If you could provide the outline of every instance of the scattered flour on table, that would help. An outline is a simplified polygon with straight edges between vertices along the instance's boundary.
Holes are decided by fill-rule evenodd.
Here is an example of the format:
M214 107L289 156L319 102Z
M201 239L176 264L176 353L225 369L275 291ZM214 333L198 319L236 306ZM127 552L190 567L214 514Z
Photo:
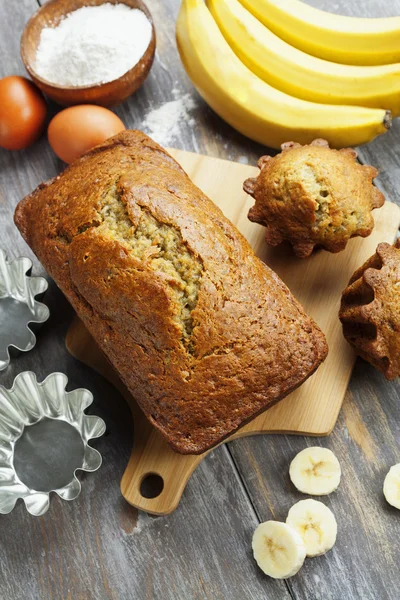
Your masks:
M178 87L174 86L171 91L172 95L175 98L173 99L178 99L181 93L180 89Z
M181 97L167 102L161 106L149 112L142 123L140 128L154 140L162 146L167 146L179 136L182 130L181 126L186 123L192 128L195 123L195 119L190 116L190 112L195 108L196 104L190 94L186 94ZM178 96L178 91L174 88L172 91L174 97Z

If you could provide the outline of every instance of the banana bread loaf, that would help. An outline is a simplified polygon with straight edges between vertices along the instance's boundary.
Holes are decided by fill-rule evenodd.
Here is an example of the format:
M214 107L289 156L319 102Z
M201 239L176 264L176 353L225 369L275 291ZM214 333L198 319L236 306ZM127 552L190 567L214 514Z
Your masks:
M238 428L288 394L312 374L328 353L325 337L276 275L255 256L248 243L222 213L191 181L175 160L165 151L141 132L127 131L117 135L76 161L60 175L39 187L18 204L15 221L23 236L66 296L147 416L177 452L201 453L218 443Z

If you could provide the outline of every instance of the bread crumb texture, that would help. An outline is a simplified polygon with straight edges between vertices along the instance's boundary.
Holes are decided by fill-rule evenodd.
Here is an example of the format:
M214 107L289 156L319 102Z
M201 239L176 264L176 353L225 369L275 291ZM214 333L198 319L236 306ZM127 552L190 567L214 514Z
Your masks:
M108 237L119 242L128 248L130 253L144 263L152 270L161 272L168 276L167 282L173 293L173 299L179 308L176 319L182 329L183 340L191 350L190 339L192 331L192 325L191 312L196 306L200 281L203 269L202 261L193 254L177 229L171 225L160 222L145 209L140 208L140 215L136 228L129 217L128 212L118 193L116 184L107 191L104 197L104 203L101 209L102 221L101 228Z
M245 191L254 197L256 202L249 212L249 219L266 226L266 242L274 246L286 240L292 244L295 254L303 258L309 257L315 247L321 247L331 252L339 252L345 248L349 239L356 236L366 237L372 232L374 222L371 211L383 205L385 196L371 183L379 172L373 167L359 164L356 159L357 155L354 149L332 150L324 140L316 140L309 145L302 146L292 142L282 145L282 152L273 158L269 156L262 157L258 163L261 170L258 177L249 179L244 184Z
M43 264L62 290L149 419L177 451L184 453L201 453L220 442L239 427L288 394L312 374L326 356L327 348L324 335L276 275L255 256L248 243L222 213L190 180L179 165L159 146L142 133L128 131L117 135L78 160L52 181L42 185L19 204L15 217L16 224Z

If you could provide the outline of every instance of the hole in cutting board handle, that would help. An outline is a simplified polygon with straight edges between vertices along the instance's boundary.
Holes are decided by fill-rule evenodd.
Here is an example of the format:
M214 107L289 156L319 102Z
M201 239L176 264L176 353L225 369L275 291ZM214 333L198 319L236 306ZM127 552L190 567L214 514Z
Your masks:
M163 490L164 486L164 482L163 478L159 475L155 473L149 473L143 476L140 486L140 492L143 497L150 499L155 498L159 496Z

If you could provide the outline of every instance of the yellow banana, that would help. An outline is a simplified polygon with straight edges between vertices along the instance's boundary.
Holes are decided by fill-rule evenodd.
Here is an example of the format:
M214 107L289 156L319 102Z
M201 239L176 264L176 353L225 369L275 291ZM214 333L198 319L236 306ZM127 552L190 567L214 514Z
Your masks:
M314 102L333 104L346 104L390 109L394 117L400 115L400 64L368 67L341 65L313 57L287 44L268 29L240 4L239 0L206 0L207 5L230 46L245 65L266 82L280 90L293 96Z
M243 134L254 140L273 148L279 148L282 143L293 140L304 144L311 142L314 138L325 137L333 147L341 147L366 143L390 126L390 112L380 109L310 103L283 93L270 86L249 70L234 53L224 38L203 0L183 0L177 22L177 42L182 61L190 78L201 95L218 115Z
M382 65L400 62L400 17L374 18L361 18L337 15L323 11L308 5L298 0L239 0L243 5L259 20L272 31L288 43L309 54L333 62L356 65Z

